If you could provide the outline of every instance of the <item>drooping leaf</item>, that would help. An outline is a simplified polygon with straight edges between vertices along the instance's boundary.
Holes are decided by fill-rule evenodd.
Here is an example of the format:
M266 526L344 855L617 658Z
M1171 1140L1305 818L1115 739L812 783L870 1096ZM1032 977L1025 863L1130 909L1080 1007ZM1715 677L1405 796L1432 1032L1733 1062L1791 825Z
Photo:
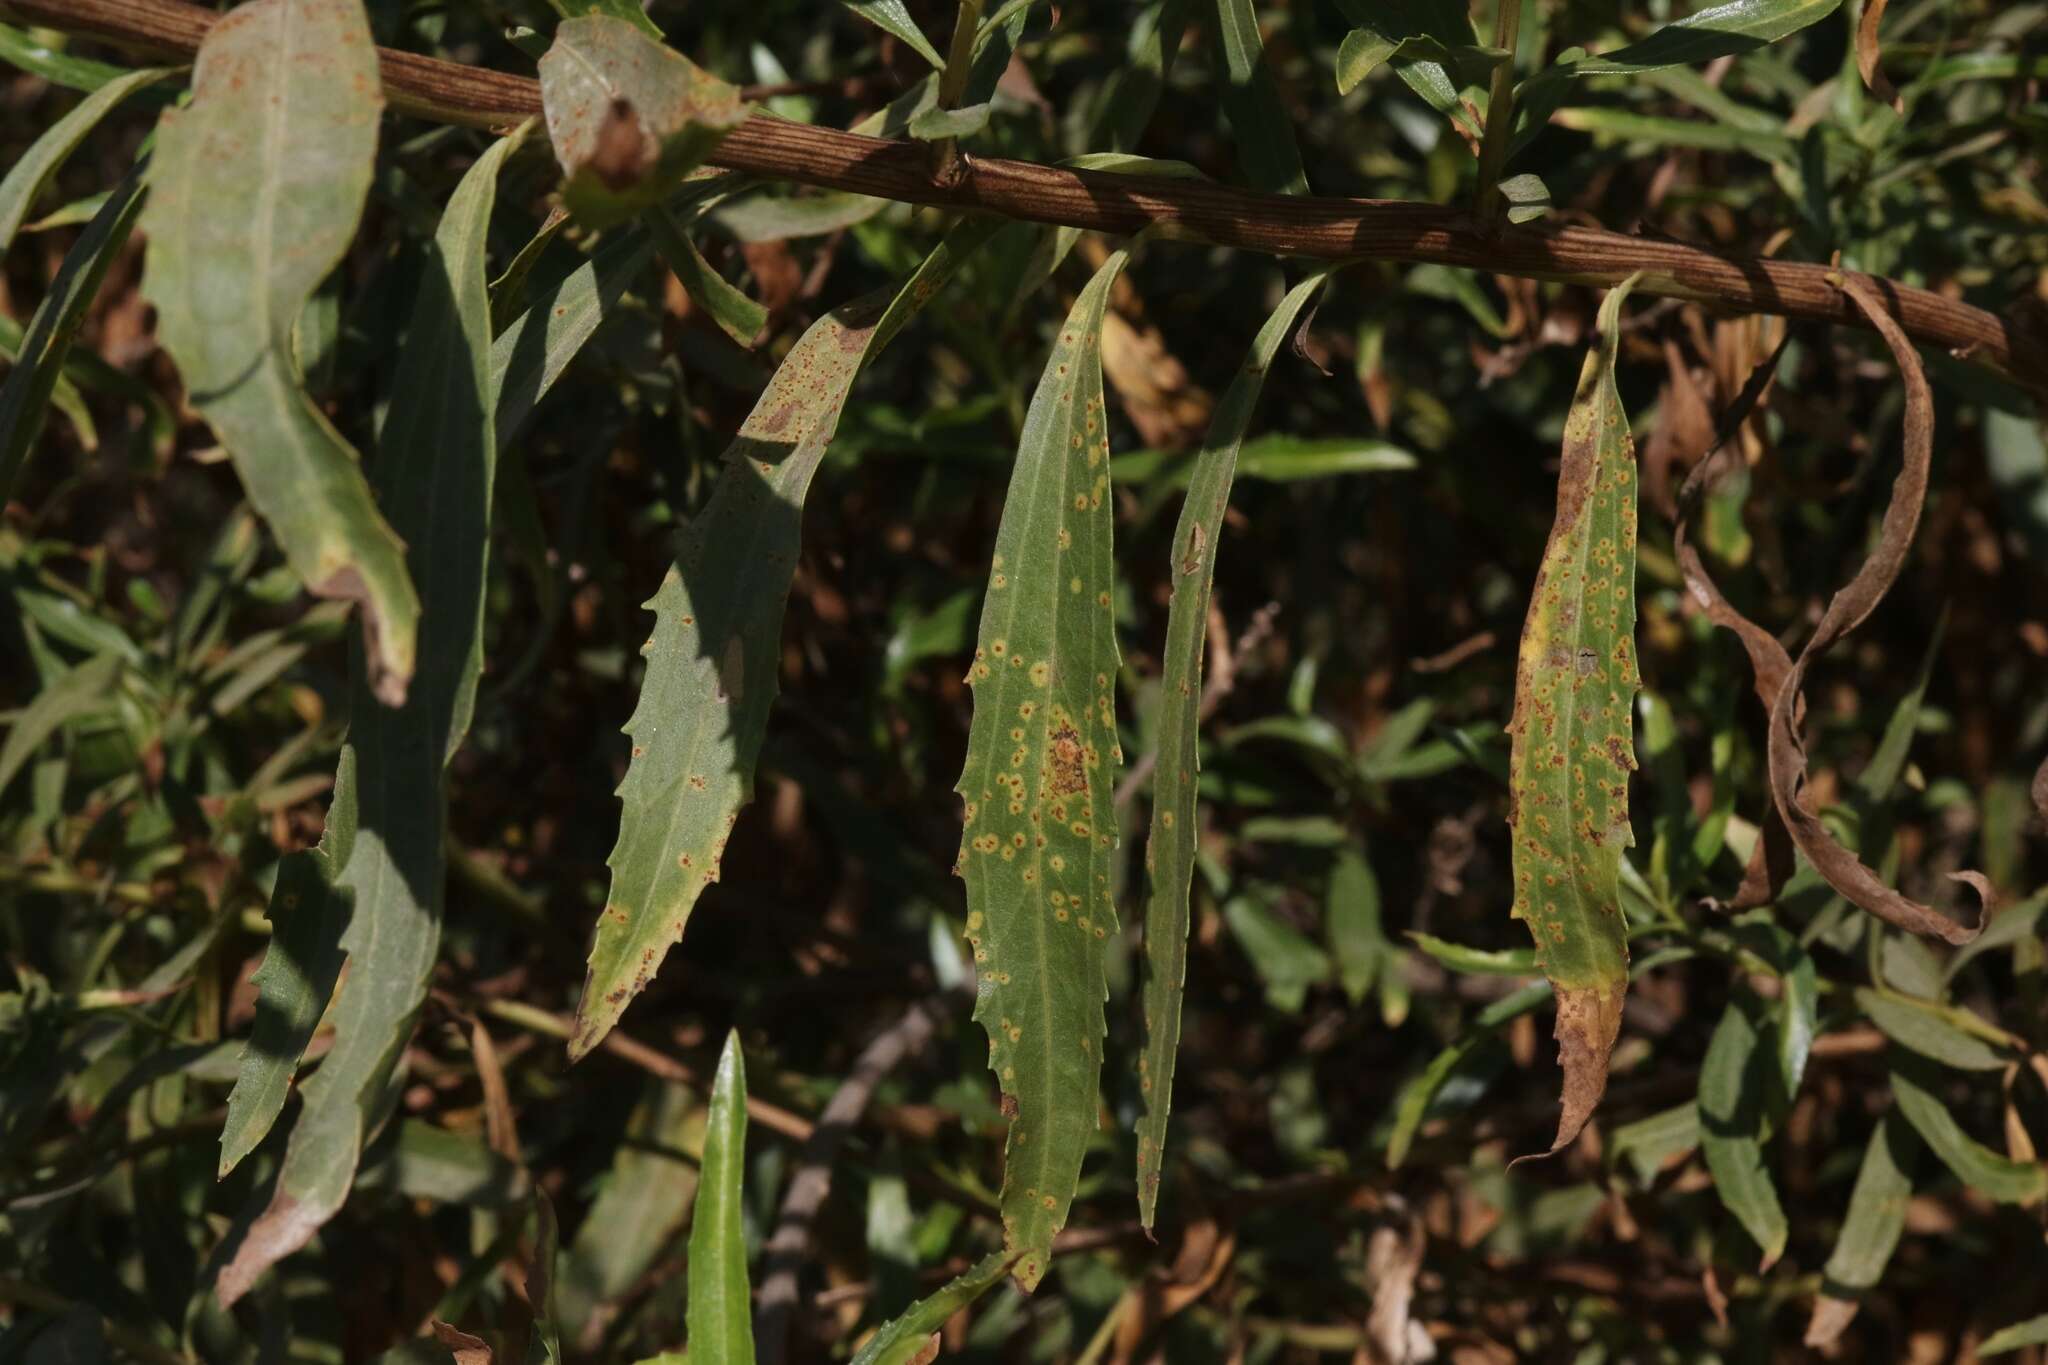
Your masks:
M628 23L654 41L661 42L663 33L647 13L642 0L550 0L550 4L565 19L572 19L588 15L608 16Z
M625 729L633 742L632 762L618 792L623 804L618 838L610 858L612 886L595 932L570 1055L578 1059L605 1036L678 938L703 887L714 881L726 837L751 792L754 768L775 690L782 615L795 566L803 501L858 372L944 284L961 260L995 232L996 221L969 220L956 228L899 290L877 292L822 317L792 348L729 449L717 485L648 607L658 618L643 652L649 659L639 701Z
M1892 1112L1879 1121L1867 1145L1850 1198L1847 1214L1825 1269L1821 1295L1816 1301L1803 1342L1812 1349L1831 1345L1854 1318L1863 1292L1876 1287L1901 1235L1912 1192L1911 1167L1920 1145L1911 1127Z
M1833 596L1819 624L1784 678L1772 704L1768 743L1768 771L1774 805L1797 848L1830 885L1853 903L1887 923L1916 934L1939 937L1952 944L1964 944L1981 932L1982 922L1966 925L1887 886L1828 830L1807 795L1807 757L1799 725L1803 710L1802 687L1810 663L1868 619L1902 570L1916 530L1929 479L1934 418L1931 393L1918 352L1869 283L1845 273L1836 285L1884 340L1900 371L1904 393L1902 468L1885 511L1877 544L1851 581ZM1987 907L1995 900L1989 883L1976 872L1954 872L1949 877L1972 886Z
M115 255L126 241L143 201L141 169L132 170L117 186L69 252L29 324L4 383L0 383L0 504L10 497L20 469L42 433L51 399L59 384L75 335Z
M947 62L918 27L901 0L839 0L847 9L906 43L937 70L943 70Z
M877 1330L854 1358L853 1365L913 1365L936 1358L932 1353L937 1333L953 1315L971 1304L1001 1280L1020 1254L1013 1250L991 1254L926 1298L919 1301Z
M1894 1050L1891 1054L1891 1082L1898 1111L1957 1178L1995 1201L2030 1205L2048 1196L2048 1168L2033 1160L2015 1160L1991 1150L1964 1132L1951 1108L1937 1093L1946 1078L1933 1064L1909 1052Z
M727 335L742 346L752 346L766 321L767 310L721 276L705 259L686 229L664 205L655 205L644 217L650 234L668 265L693 302L704 309Z
M736 1031L728 1034L714 1079L699 1182L694 1206L689 1250L687 1327L689 1352L693 1360L752 1362L754 1351L742 1194L745 1165L746 1085L744 1064Z
M1529 925L1539 966L1554 986L1559 1008L1555 1030L1564 1077L1562 1110L1553 1153L1574 1140L1603 1094L1628 980L1626 930L1618 883L1623 849L1634 843L1628 820L1628 782L1635 765L1632 744L1634 693L1639 682L1633 637L1637 509L1633 443L1615 382L1621 307L1635 277L1610 291L1598 312L1598 343L1586 359L1565 427L1555 522L1538 572L1519 650L1510 757L1510 811L1515 897L1513 915Z
M1337 77L1340 92L1349 91L1381 64L1389 62L1407 86L1472 139L1477 139L1481 130L1463 103L1462 91L1484 84L1494 61L1503 56L1478 45L1471 24L1469 7L1458 0L1339 0L1339 7L1355 28L1345 39L1338 56Z
M198 53L190 105L162 114L142 227L150 242L143 292L158 310L158 335L176 363L191 401L222 438L251 502L270 524L293 569L312 593L359 602L373 693L387 706L402 704L413 675L420 602L406 573L404 545L382 516L352 449L305 394L292 349L292 326L313 291L340 260L355 232L372 177L382 99L376 55L363 9L355 0L256 0L233 10L209 31Z
M344 746L337 768L325 828L318 847L289 854L280 863L269 907L272 934L263 962L250 980L257 991L256 1013L222 1129L218 1175L224 1177L267 1136L284 1103L293 1077L331 996L343 961L342 942L354 909L353 890L340 884L339 876L351 857L356 829L355 752Z
M538 66L548 132L565 176L563 201L576 217L594 226L616 222L661 200L749 114L736 88L702 70L633 23L601 12L564 20Z
M1222 102L1237 142L1239 165L1255 188L1280 193L1307 194L1309 190L1291 118L1264 57L1264 46L1251 0L1213 0L1218 59L1225 84Z
M1179 1037L1186 962L1190 894L1198 836L1196 797L1202 663L1214 567L1238 456L1269 369L1302 310L1328 277L1320 272L1292 288L1256 336L1242 368L1218 404L1202 448L1195 458L1171 552L1172 593L1165 645L1151 824L1145 852L1150 883L1145 932L1147 968L1144 1007L1148 1043L1138 1064L1146 1109L1137 1131L1140 1216L1148 1229L1153 1223Z
M78 144L110 111L135 92L172 74L172 68L149 68L129 72L99 87L41 134L27 152L19 158L0 181L0 254L7 250L41 190Z
M996 542L977 644L968 675L974 703L965 767L956 789L965 800L963 839L956 867L967 885L967 929L979 979L975 1017L985 1028L1009 1123L1001 1207L1007 1250L1022 1252L1011 1273L1026 1291L1036 1286L1049 1264L1052 1239L1065 1222L1089 1136L1096 1128L1106 993L1105 939L1117 927L1109 877L1116 834L1112 776L1121 759L1112 694L1118 661L1112 606L1111 499L1099 335L1111 285L1127 257L1119 251L1096 272L1063 322L1026 416Z
M1762 1250L1765 1270L1783 1254L1788 1234L1788 1224L1763 1156L1775 1059L1764 1045L1768 1030L1760 1024L1760 1011L1753 998L1745 995L1730 1002L1716 1028L1701 1068L1698 1097L1700 1144L1719 1199Z
M498 140L468 171L447 204L419 285L374 471L383 503L408 546L409 567L436 626L403 706L376 705L372 672L357 651L348 745L356 765L354 836L335 887L354 902L341 944L351 970L333 1006L335 1042L310 1082L270 1200L219 1278L223 1306L241 1296L267 1268L308 1241L346 1199L371 1124L384 1109L399 1057L409 1039L437 955L444 890L445 768L468 729L481 662L482 618L493 472L496 461L485 248L498 171L520 135Z

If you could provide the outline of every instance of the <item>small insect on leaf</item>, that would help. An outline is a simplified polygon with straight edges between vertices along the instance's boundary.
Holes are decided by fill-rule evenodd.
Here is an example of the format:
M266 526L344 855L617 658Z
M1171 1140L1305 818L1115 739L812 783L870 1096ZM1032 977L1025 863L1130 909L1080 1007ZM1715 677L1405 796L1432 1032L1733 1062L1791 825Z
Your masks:
M1627 808L1634 698L1639 683L1633 642L1637 512L1634 448L1614 380L1621 307L1636 277L1609 292L1598 314L1598 341L1585 362L1565 428L1555 519L1535 583L1520 647L1513 712L1509 810L1515 889L1513 916L1526 922L1535 940L1537 965L1551 982L1557 999L1556 1035L1564 1076L1562 1113L1551 1153L1573 1142L1603 1094L1627 982L1626 926L1618 898L1621 850L1633 843Z

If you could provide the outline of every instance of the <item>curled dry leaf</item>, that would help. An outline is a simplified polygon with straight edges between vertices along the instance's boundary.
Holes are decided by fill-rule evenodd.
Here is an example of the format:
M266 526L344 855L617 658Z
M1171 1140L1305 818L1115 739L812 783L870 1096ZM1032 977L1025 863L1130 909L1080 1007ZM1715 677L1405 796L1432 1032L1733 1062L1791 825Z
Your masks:
M1933 427L1932 397L1918 354L1871 285L1859 276L1843 275L1839 286L1885 341L1901 371L1906 400L1903 424L1903 466L1882 521L1878 545L1854 577L1830 602L1818 627L1789 671L1772 705L1768 747L1769 777L1774 801L1794 843L1832 887L1863 909L1896 927L1961 945L1980 933L1982 925L1967 925L1886 887L1873 871L1834 839L1806 798L1807 758L1800 735L1801 689L1809 663L1867 619L1898 576L1915 534L1928 483ZM1953 873L1952 877L1975 886L1989 910L1989 884L1975 873Z
M1598 314L1598 345L1588 354L1565 426L1555 519L1535 582L1519 651L1511 744L1509 809L1515 888L1513 916L1526 922L1536 942L1536 961L1556 993L1559 1061L1564 1073L1561 1117L1551 1153L1574 1141L1603 1095L1628 979L1626 924L1618 900L1621 850L1634 842L1628 820L1628 780L1635 767L1631 723L1638 680L1634 647L1637 510L1635 451L1615 381L1621 306L1635 280L1633 276L1608 293Z
M1880 28L1888 0L1866 0L1856 34L1856 59L1859 72L1866 87L1879 99L1891 104L1896 110L1904 103L1881 69Z

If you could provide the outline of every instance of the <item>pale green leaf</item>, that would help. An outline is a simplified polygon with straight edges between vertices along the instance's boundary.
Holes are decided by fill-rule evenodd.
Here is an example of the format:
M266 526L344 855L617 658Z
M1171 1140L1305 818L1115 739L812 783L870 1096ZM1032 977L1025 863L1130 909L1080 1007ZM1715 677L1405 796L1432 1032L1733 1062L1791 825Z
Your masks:
M2030 1205L2048 1196L2048 1169L2038 1162L2009 1159L1978 1142L1963 1131L1950 1105L1938 1094L1948 1079L1930 1063L1909 1052L1893 1050L1891 1074L1893 1093L1899 1111L1956 1177L1993 1200Z
M1610 1163L1629 1162L1640 1186L1648 1188L1670 1162L1698 1146L1699 1119L1696 1101L1689 1101L1613 1129L1607 1137L1605 1156Z
M1626 922L1620 905L1621 850L1633 844L1628 808L1635 689L1639 683L1634 642L1637 508L1634 449L1615 381L1622 305L1636 276L1608 292L1598 314L1598 341L1586 358L1565 427L1554 524L1535 581L1519 650L1511 736L1509 817L1515 887L1513 915L1527 924L1535 940L1537 964L1554 986L1558 1002L1556 1032L1564 1075L1562 1112L1552 1152L1572 1142L1601 1099L1627 984Z
M689 1217L699 1180L699 1165L686 1157L702 1155L706 1121L704 1105L690 1089L674 1082L650 1081L566 1255L557 1291L562 1319L571 1326L588 1322L603 1306L625 1296L664 1252Z
M898 291L873 293L818 320L790 351L727 452L719 480L648 607L658 619L642 652L649 658L638 704L625 729L633 743L630 767L617 792L623 802L618 838L609 860L613 882L595 932L570 1055L580 1057L606 1035L679 937L701 890L715 879L726 836L751 793L754 769L775 691L783 611L795 566L803 502L859 369L936 293L960 262L997 230L997 220L970 220L958 226Z
M1562 63L1554 69L1567 76L1626 75L1677 65L1693 65L1756 50L1820 21L1838 8L1841 0L1727 0L1665 25L1643 40L1602 55Z
M1359 473L1401 471L1417 467L1414 454L1389 442L1371 438L1337 437L1306 438L1282 434L1274 434L1245 441L1239 450L1236 477L1285 483ZM1184 452L1149 449L1121 453L1112 460L1112 478L1119 483L1129 485L1163 481L1185 487L1196 465L1193 457Z
M767 319L767 310L721 276L703 256L685 228L663 204L649 208L643 220L664 259L693 302L705 310L725 333L742 346L752 346Z
M290 1083L330 999L343 960L342 939L354 911L353 891L337 882L351 855L356 830L355 753L345 746L338 763L324 832L317 848L290 853L280 863L268 910L272 933L263 962L250 980L257 992L255 1018L228 1103L217 1174L224 1178L268 1133L286 1101Z
M252 503L271 526L294 571L312 593L360 602L373 692L388 706L403 702L414 671L419 600L406 572L404 545L381 515L354 452L305 393L292 351L292 327L310 295L340 260L353 236L372 179L382 99L377 60L364 12L357 0L259 0L236 8L210 30L198 54L190 105L162 114L142 227L150 242L143 292L158 310L158 335L176 363L191 400L225 444Z
M1978 1357L2009 1352L2026 1346L2048 1344L2048 1314L2044 1314L2006 1326L1992 1334L1975 1350Z
M1405 1086L1397 1100L1385 1158L1389 1170L1401 1168L1433 1100L1457 1066L1514 1019L1534 1011L1552 997L1549 983L1536 981L1488 1005L1477 1014L1453 1043L1439 1052L1415 1079Z
M8 24L0 23L0 60L24 72L74 90L90 92L127 74L127 69L81 57L51 46L43 37Z
M102 118L131 94L172 74L172 68L152 68L129 72L99 87L42 133L0 180L0 254L10 245L40 191L83 138L96 127Z
M692 1359L749 1365L754 1356L742 1185L745 1166L746 1086L744 1062L735 1030L726 1039L712 1088L700 1178L694 1205L688 1263L687 1343Z
M705 72L631 22L598 12L563 21L538 68L548 133L565 176L563 202L578 219L596 226L616 222L660 201L749 114L736 88Z
M951 1317L1000 1282L1018 1256L1014 1251L994 1253L878 1329L855 1357L852 1365L908 1365L933 1358L927 1354L936 1334Z
M9 783L48 738L69 721L105 709L113 700L113 690L124 665L118 656L107 654L90 659L40 688L28 705L14 715L4 745L0 745L0 792L4 792Z
M1220 73L1226 84L1221 101L1237 142L1239 164L1250 184L1271 192L1307 194L1309 190L1291 118L1264 55L1263 41L1251 0L1213 0Z
M408 1041L437 955L444 894L445 768L468 728L479 668L492 480L497 455L490 376L489 313L484 252L498 169L520 139L518 134L495 143L466 173L445 210L417 291L375 469L379 493L408 549L408 564L437 625L403 706L376 705L360 649L356 652L348 747L356 762L356 790L354 838L335 885L354 902L341 945L351 968L333 1006L334 1044L303 1091L303 1103L268 1208L253 1224L219 1282L221 1301L231 1304L269 1266L306 1243L345 1201L370 1127L384 1109L400 1054Z
M1507 975L1522 976L1535 974L1538 970L1534 950L1530 948L1487 950L1454 943L1419 931L1409 931L1407 937L1428 956L1450 970L1467 974Z
M936 70L942 70L947 63L918 27L901 0L840 0L845 8L901 40L911 47Z
M1749 996L1742 996L1728 1004L1711 1039L1701 1070L1698 1097L1700 1143L1718 1198L1763 1250L1763 1270L1775 1262L1785 1249L1789 1226L1762 1155L1771 1080L1777 1062L1763 1044L1765 1031L1758 1022L1759 1011Z
M1855 1314L1860 1294L1877 1286L1901 1236L1912 1191L1911 1167L1920 1145L1910 1126L1892 1112L1879 1121L1868 1141L1836 1244L1825 1266L1821 1292L1807 1330L1805 1344L1813 1348L1833 1342Z
M1963 1030L1945 1017L1945 1010L1866 988L1857 988L1854 993L1857 1005L1888 1038L1912 1051L1953 1068L1971 1071L2001 1071L2015 1060L1985 1040Z
M1148 1229L1153 1223L1179 1038L1186 963L1190 892L1198 840L1196 801L1202 662L1215 561L1239 454L1269 369L1302 310L1328 279L1321 271L1292 288L1258 332L1236 377L1219 401L1200 452L1190 462L1190 484L1172 542L1170 576L1173 585L1165 645L1151 824L1145 853L1151 892L1147 904L1145 942L1148 968L1144 1002L1147 1042L1138 1067L1147 1110L1138 1127L1138 1181L1141 1216Z
M69 252L35 312L0 391L0 504L12 495L16 477L43 430L51 400L63 378L63 370L78 329L115 255L126 241L143 201L141 172L138 167L121 181Z
M975 654L967 676L975 701L964 772L956 789L965 800L963 840L956 868L967 883L967 928L979 978L975 1019L983 1024L1010 1121L1001 1207L1006 1249L1023 1253L1011 1271L1023 1289L1034 1288L1048 1267L1053 1237L1065 1223L1086 1146L1097 1125L1106 982L1105 938L1117 928L1109 878L1116 837L1112 776L1120 762L1113 689L1118 662L1113 613L1112 505L1099 334L1111 284L1127 258L1118 251L1097 271L1062 324L1027 412L996 541Z

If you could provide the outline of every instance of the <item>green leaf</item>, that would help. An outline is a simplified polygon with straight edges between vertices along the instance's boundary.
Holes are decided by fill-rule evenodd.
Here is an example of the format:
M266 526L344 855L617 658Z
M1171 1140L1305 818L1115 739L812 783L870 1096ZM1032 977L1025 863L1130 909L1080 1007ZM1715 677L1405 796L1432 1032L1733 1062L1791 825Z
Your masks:
M0 253L6 252L39 193L81 140L97 125L103 117L130 95L172 73L172 68L152 68L129 72L101 86L43 132L0 181Z
M988 124L992 111L992 103L984 103L951 109L933 108L919 112L910 119L906 129L913 138L930 141L952 138L966 138L982 131Z
M551 1201L543 1189L536 1187L531 1191L532 1225L531 1249L527 1258L525 1295L531 1308L531 1323L523 1359L526 1365L559 1365L562 1358L560 1339L561 1317L557 1308L556 1270L559 1258L559 1224Z
M661 1256L689 1216L699 1181L699 1165L684 1155L703 1153L706 1120L703 1104L689 1088L670 1082L648 1081L645 1099L638 1105L566 1255L558 1289L562 1320L574 1326L588 1322L603 1306L624 1297Z
M767 310L721 276L705 259L684 228L663 204L648 209L644 222L672 272L691 298L738 344L752 347L767 319Z
M510 442L602 322L615 313L624 290L646 269L653 248L644 233L622 233L561 279L536 294L530 306L499 333L490 351L491 390L496 396L495 426L501 447Z
M898 291L878 291L820 318L791 349L732 444L707 506L683 537L675 559L648 607L658 619L642 651L649 659L637 706L625 729L633 742L632 761L618 792L623 804L607 904L598 921L569 1054L579 1059L607 1034L677 940L703 887L715 880L726 836L751 794L754 769L775 691L783 611L796 561L803 501L859 370L934 296L962 259L994 234L998 220L968 220L955 229Z
M1489 1004L1476 1015L1455 1041L1438 1053L1419 1076L1404 1088L1396 1102L1394 1120L1385 1154L1388 1170L1400 1169L1432 1101L1458 1065L1511 1021L1542 1006L1553 994L1547 982L1536 982Z
M1699 1116L1696 1102L1689 1100L1682 1104L1613 1129L1606 1143L1606 1156L1609 1163L1629 1162L1640 1186L1648 1189L1673 1160L1697 1147L1699 1140Z
M1152 119L1180 49L1194 0L1164 0L1140 10L1132 19L1124 62L1109 74L1088 143L1124 153L1134 148Z
M1902 1234L1912 1191L1911 1168L1920 1145L1912 1130L1895 1112L1887 1114L1871 1133L1850 1198L1847 1213L1825 1269L1821 1293L1807 1331L1806 1345L1819 1347L1832 1342L1855 1316L1858 1295L1877 1286Z
M1555 521L1537 574L1519 651L1513 716L1509 808L1515 888L1513 915L1530 926L1539 963L1559 999L1556 1032L1564 1075L1562 1112L1552 1152L1572 1142L1601 1099L1627 984L1626 922L1619 902L1622 849L1634 843L1627 816L1635 689L1639 683L1633 638L1637 517L1634 449L1615 381L1622 304L1637 276L1609 291L1598 312L1598 343L1586 358L1565 427Z
M342 940L354 910L354 892L337 881L351 856L356 830L355 753L345 746L338 764L324 832L318 847L289 854L280 862L268 912L273 931L263 962L250 980L258 992L255 1018L228 1103L217 1174L224 1178L269 1132L285 1102L292 1079L332 994L343 959Z
M983 1025L1010 1121L1001 1204L1006 1250L1023 1252L1012 1273L1028 1292L1047 1270L1053 1237L1065 1223L1085 1149L1097 1125L1106 982L1105 938L1118 927L1109 881L1116 837L1112 774L1121 761L1112 688L1119 667L1113 616L1112 504L1099 337L1110 286L1127 258L1118 251L1097 271L1062 324L1027 412L996 541L976 649L967 677L975 701L964 770L956 789L965 800L963 839L956 868L967 885L967 927L979 978L975 1019Z
M1394 954L1382 924L1380 886L1369 862L1357 850L1345 849L1338 854L1333 865L1325 908L1326 941L1337 966L1338 981L1353 1006L1361 1004L1383 971L1391 970Z
M1450 970L1467 974L1527 976L1538 972L1534 950L1530 948L1491 950L1478 949L1447 941L1419 931L1409 931L1407 935L1424 953Z
M1964 1134L1949 1104L1935 1093L1945 1085L1945 1078L1932 1064L1908 1052L1894 1051L1891 1058L1892 1089L1898 1109L1948 1168L1966 1184L1998 1202L2032 1204L2048 1196L2048 1170L2037 1162L2010 1160Z
M1340 93L1348 92L1382 63L1388 63L1412 90L1474 139L1481 131L1464 106L1461 91L1485 84L1492 65L1507 55L1477 45L1467 6L1459 0L1339 0L1339 8L1357 28L1346 37L1338 53L1337 78Z
M746 1090L745 1067L735 1030L725 1042L712 1089L701 1172L694 1207L688 1259L687 1341L692 1359L746 1364L754 1359L742 1185L745 1166Z
M1224 920L1247 954L1262 981L1268 1003L1276 1009L1291 1013L1300 1011L1309 988L1329 981L1334 973L1332 959L1321 948L1274 913L1266 904L1250 896L1239 896L1224 906Z
M594 13L563 21L538 67L548 132L566 179L562 201L578 219L596 227L619 221L663 199L749 115L736 88L707 73L627 20Z
M98 449L97 428L81 392L68 374L60 367L50 389L48 404L70 423L81 447L88 452ZM27 335L21 325L10 318L0 317L0 358L12 363L18 360ZM65 357L67 364L74 358Z
M1306 195L1309 191L1292 121L1264 55L1263 42L1251 0L1214 0L1218 60L1226 86L1222 95L1223 108L1236 137L1239 164L1250 184L1270 192Z
M928 40L918 27L901 0L840 0L846 9L903 41L927 61L936 70L943 70L946 64L945 59Z
M871 219L888 206L889 200L851 193L818 193L792 197L763 191L734 197L709 209L703 217L742 243L784 241L830 234Z
M652 20L640 0L550 0L550 4L565 20L590 15L606 16L628 23L652 40L659 42L663 39L662 31Z
M1002 1279L1017 1258L1018 1252L1006 1251L990 1255L877 1330L853 1360L853 1365L912 1365L916 1361L933 1359L926 1353L935 1340L934 1336L954 1314L971 1304Z
M2027 1346L2048 1344L2048 1313L2006 1326L1994 1333L1977 1347L1976 1354L1982 1356L2004 1353Z
M1237 477L1278 482L1293 482L1360 473L1410 470L1418 467L1415 455L1397 445L1377 439L1344 437L1312 438L1275 434L1243 442L1238 455ZM1164 481L1185 487L1194 472L1195 461L1183 452L1147 449L1123 453L1112 459L1112 479L1127 485Z
M132 170L119 184L69 252L35 312L0 391L0 504L10 497L22 465L43 431L50 402L62 379L64 366L81 322L112 261L126 241L142 203L141 170Z
M53 733L71 720L103 710L113 698L113 690L124 666L120 657L108 654L94 657L41 687L27 707L16 713L4 744L0 746L0 793L4 791L21 768Z
M179 368L191 401L219 434L255 507L270 524L294 571L313 594L359 601L374 694L388 707L403 703L414 672L419 600L406 574L404 545L380 513L354 452L305 394L292 350L292 326L314 290L341 259L353 235L371 182L382 99L376 55L362 7L356 0L259 0L236 8L209 31L196 60L191 104L162 114L142 227L150 242L143 293L158 310L158 334Z
M1753 998L1743 994L1728 1005L1713 1034L1701 1069L1698 1097L1700 1143L1720 1201L1764 1251L1761 1269L1767 1269L1784 1253L1789 1228L1762 1153L1775 1058L1762 1044L1764 1033Z
M128 69L76 56L51 46L35 34L0 22L0 60L24 72L74 90L90 92L127 74Z
M1569 77L1633 74L1670 66L1699 64L1756 50L1800 30L1832 14L1841 0L1729 0L1663 26L1644 40L1603 55L1564 62L1552 70Z
M1170 577L1173 586L1165 645L1151 823L1145 852L1151 892L1147 902L1145 941L1148 968L1144 1001L1147 1041L1138 1069L1147 1109L1138 1129L1138 1187L1142 1221L1149 1229L1154 1216L1178 1044L1186 964L1189 904L1199 833L1196 815L1202 662L1213 572L1238 457L1268 371L1301 311L1326 282L1327 272L1319 272L1292 288L1258 332L1236 377L1218 403L1202 448L1190 463L1190 483L1172 543ZM1056 568L1055 556L1039 556Z
M1860 987L1853 992L1857 1005L1888 1038L1912 1051L1953 1068L1971 1071L2002 1071L2013 1059L1986 1041L1963 1030L1935 1009L1922 1007L1903 998Z
M449 200L420 281L381 438L376 474L381 499L407 544L409 564L436 627L403 706L377 705L371 673L357 650L348 747L356 761L356 790L353 841L335 884L354 904L341 944L351 970L333 1005L334 1045L303 1090L303 1103L268 1208L252 1225L218 1284L223 1306L240 1297L266 1268L306 1243L347 1197L368 1130L385 1109L399 1056L410 1038L437 954L444 895L445 770L468 728L479 670L492 483L497 453L489 365L489 312L484 253L498 170L524 131L493 144L471 167Z

